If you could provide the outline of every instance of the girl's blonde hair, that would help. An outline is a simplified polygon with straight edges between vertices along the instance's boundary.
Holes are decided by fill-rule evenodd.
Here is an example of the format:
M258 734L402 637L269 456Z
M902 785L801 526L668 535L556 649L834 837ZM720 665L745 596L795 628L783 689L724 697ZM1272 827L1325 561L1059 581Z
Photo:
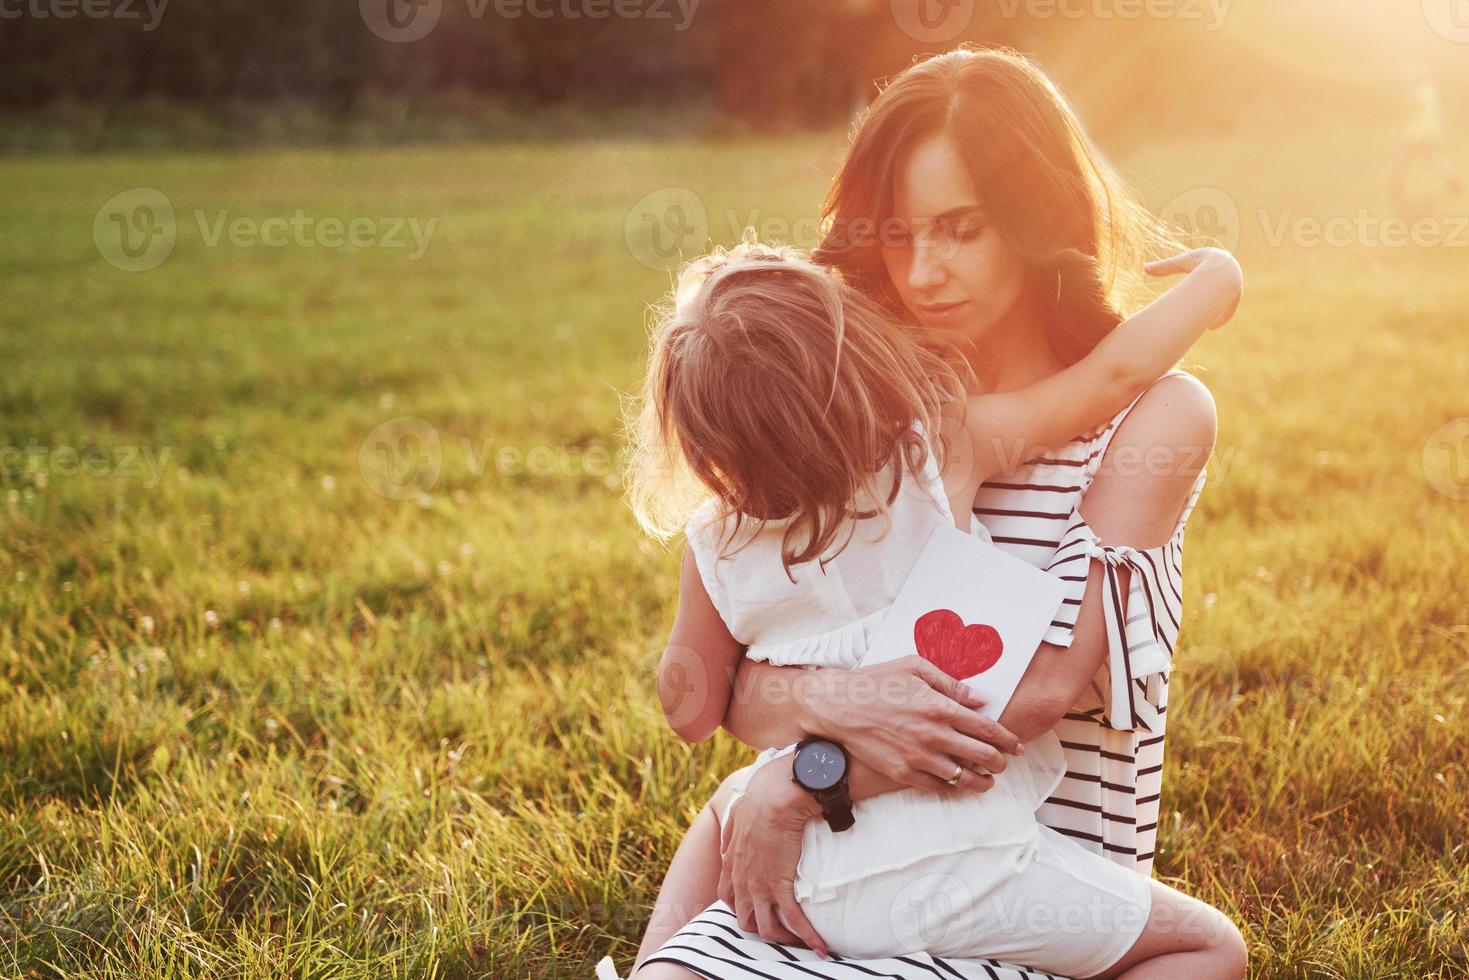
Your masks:
M971 375L954 344L928 332L899 325L879 304L794 248L759 244L748 230L743 243L687 263L652 332L650 361L641 397L627 415L630 441L629 498L641 527L660 540L673 536L711 494L720 502L719 519L732 516L731 541L745 522L785 522L781 553L785 568L825 555L850 519L886 515L901 486L904 466L919 473L929 451L913 423L930 432L942 466L941 407L962 395ZM886 492L875 486L879 473L890 466L893 476ZM864 511L853 504L865 493L876 507Z

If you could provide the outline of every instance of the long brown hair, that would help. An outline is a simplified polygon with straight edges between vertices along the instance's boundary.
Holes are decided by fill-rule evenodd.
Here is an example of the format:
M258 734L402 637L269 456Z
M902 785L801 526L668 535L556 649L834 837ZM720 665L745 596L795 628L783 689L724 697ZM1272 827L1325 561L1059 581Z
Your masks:
M987 210L991 224L1030 269L1028 292L1039 308L1050 345L1065 363L1074 363L1135 308L1145 294L1141 269L1144 261L1173 244L1164 226L1143 206L1096 150L1061 93L1038 66L1011 49L964 47L920 61L891 80L861 117L823 208L824 238L812 257L847 273L904 318L909 319L883 265L881 247L892 220L894 189L907 155L921 142L940 133L951 140Z
M920 473L929 449L913 424L922 424L943 467L942 407L962 395L969 377L960 351L941 337L901 326L881 305L793 248L757 244L751 232L742 245L689 262L652 332L650 359L641 397L628 413L630 445L629 498L641 526L656 538L672 537L711 493L722 504L715 518L732 518L726 543L734 539L747 519L757 527L784 522L782 557L785 568L823 556L853 519L885 514L901 488L905 468ZM883 471L891 472L890 487L876 486Z

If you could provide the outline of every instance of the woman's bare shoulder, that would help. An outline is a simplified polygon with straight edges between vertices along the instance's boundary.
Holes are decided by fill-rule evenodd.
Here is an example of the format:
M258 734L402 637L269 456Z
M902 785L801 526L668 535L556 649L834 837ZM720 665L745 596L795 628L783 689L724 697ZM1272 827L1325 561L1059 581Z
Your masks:
M1159 547L1178 535L1214 444L1217 425L1213 397L1202 383L1187 374L1165 376L1146 390L1120 424L1105 451L1094 480L1086 488L1081 512L1095 533L1105 541L1145 548Z
M1212 393L1199 379L1190 374L1180 372L1163 377L1146 390L1121 423L1110 448L1129 447L1145 450L1151 447L1168 447L1176 450L1201 449L1206 457L1213 447L1217 433L1217 411Z

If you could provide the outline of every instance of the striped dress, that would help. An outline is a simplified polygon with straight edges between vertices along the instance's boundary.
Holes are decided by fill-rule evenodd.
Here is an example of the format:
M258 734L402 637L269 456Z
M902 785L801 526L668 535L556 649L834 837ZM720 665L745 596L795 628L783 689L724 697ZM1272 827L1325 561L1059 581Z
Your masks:
M1114 861L1149 875L1153 864L1162 777L1169 668L1182 617L1182 549L1184 530L1207 476L1201 469L1169 541L1152 549L1102 545L1080 514L1080 504L1121 422L1136 403L1136 399L1106 425L983 485L976 497L975 511L996 545L1067 582L1068 594L1044 641L1069 648L1091 561L1100 561L1108 654L1088 690L1055 727L1065 752L1068 771L1059 788L1036 813L1040 822ZM715 901L646 960L677 962L702 976L723 980L897 977L903 980L937 977L964 980L1019 980L1050 975L991 960L938 958L923 953L878 960L821 959L807 949L772 943L740 930L728 905ZM1128 594L1123 594L1120 571L1130 572Z

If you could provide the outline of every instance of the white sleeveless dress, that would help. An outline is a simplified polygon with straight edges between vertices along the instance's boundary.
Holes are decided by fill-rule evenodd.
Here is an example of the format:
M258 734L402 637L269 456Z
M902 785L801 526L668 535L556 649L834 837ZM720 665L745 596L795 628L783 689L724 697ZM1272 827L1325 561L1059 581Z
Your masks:
M1058 736L1051 731L1027 744L1026 755L1010 758L989 792L944 796L912 788L857 801L853 828L837 834L820 817L807 823L793 891L805 914L832 949L846 956L893 956L913 952L959 955L996 951L1082 976L1105 970L1131 947L1147 918L1149 896L1144 879L1085 851L1068 839L1040 827L1035 813L1065 778L1066 762ZM806 562L784 573L779 556L786 521L742 528L735 539L712 501L687 524L687 539L712 602L750 659L785 665L855 669L935 527L954 523L932 451L919 475L907 473L887 515L854 521L850 538L827 552L822 563ZM1030 925L1042 904L1056 917L1069 909L1102 909L1108 925L1072 932L1073 942L1059 941L1051 929ZM736 786L736 800L754 771L790 754L795 746L763 751ZM891 486L891 470L879 475L878 490ZM988 536L971 516L971 532Z
M1207 477L1200 471L1168 542L1148 549L1103 545L1079 511L1111 440L1137 400L1110 421L984 485L976 498L974 532L989 536L995 545L1055 575L1068 586L1068 595L1045 639L1048 644L1069 648L1091 561L1102 565L1108 654L1093 683L1056 727L1068 765L1065 777L1037 814L1043 825L1074 840L1081 847L1145 878L1153 865L1163 767L1169 668L1182 620L1182 555L1184 531ZM1003 962L997 949L966 957L945 957L924 953L893 957L856 958L839 956L824 961L805 948L774 943L739 928L729 907L716 900L647 959L674 962L713 980L760 977L776 980L876 976L929 980L935 976L962 980L1039 980L1047 975L1018 959ZM1130 587L1122 589L1122 571L1129 573Z
M749 659L785 666L858 668L873 637L935 527L954 523L932 451L919 477L907 472L887 516L857 521L850 541L821 567L814 561L791 567L792 582L782 570L780 551L785 522L769 523L726 544L726 525L715 523L716 506L709 502L688 522L687 538L710 598ZM1051 732L1027 746L1027 754L1010 760L990 791L952 799L919 790L898 791L860 801L855 805L856 829L834 834L821 819L808 824L796 885L796 898L830 897L833 888L932 855L949 853L987 844L1029 840L1035 829L1034 813L1064 777L1065 761L1057 736ZM736 799L754 770L793 751L794 746L762 751L735 793ZM891 472L882 473L877 486L890 487ZM971 518L972 531L987 537L981 524ZM902 833L902 828L922 828L922 834Z

